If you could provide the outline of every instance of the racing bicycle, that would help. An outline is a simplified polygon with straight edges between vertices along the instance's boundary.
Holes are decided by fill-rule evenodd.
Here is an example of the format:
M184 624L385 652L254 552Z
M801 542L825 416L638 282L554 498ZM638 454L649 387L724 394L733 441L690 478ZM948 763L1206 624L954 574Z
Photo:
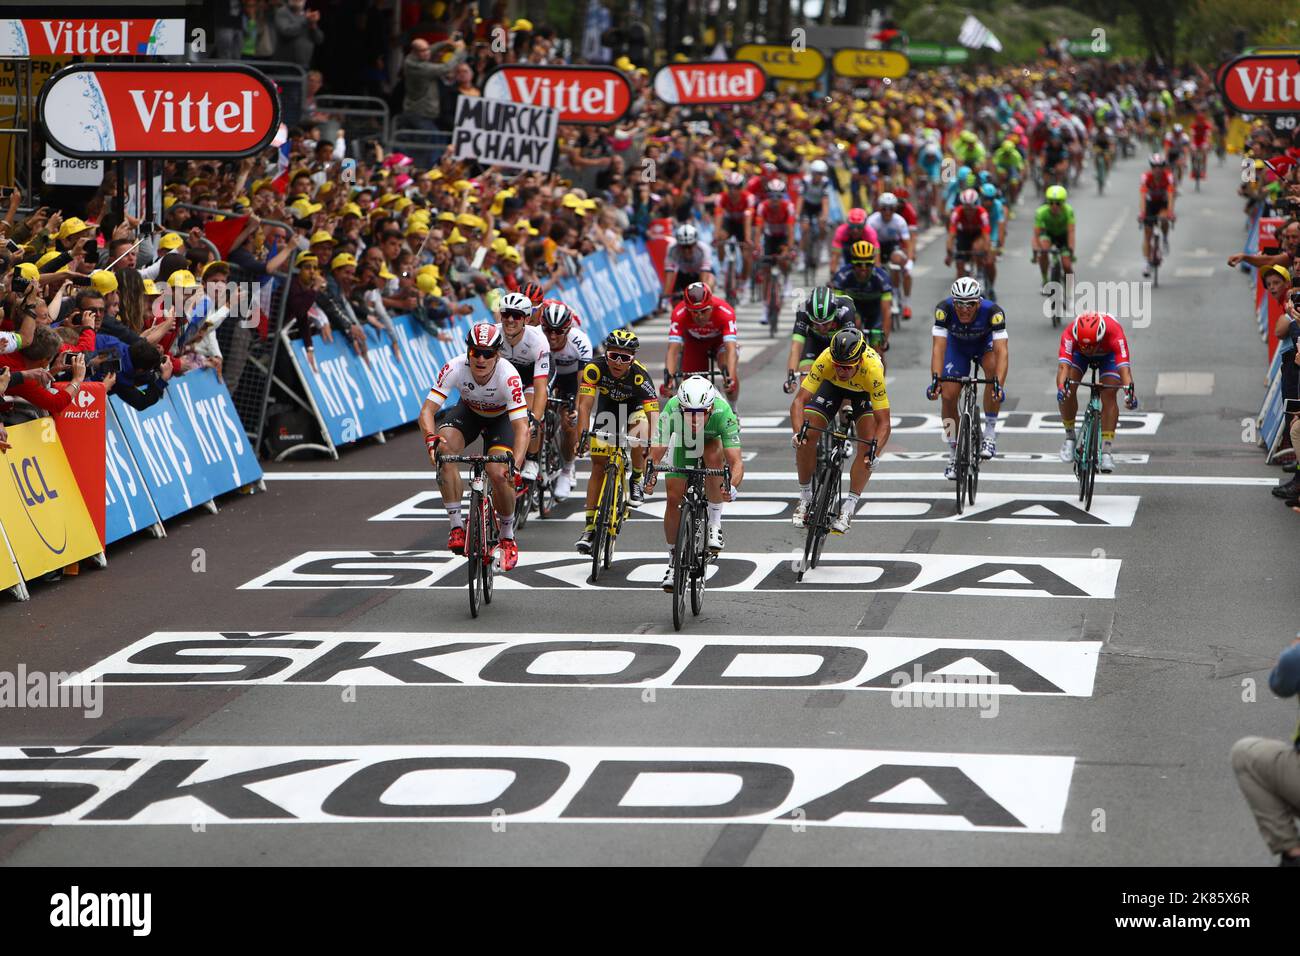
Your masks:
M1102 407L1099 392L1104 389L1120 389L1125 386L1113 384L1101 384L1097 382L1097 369L1092 367L1088 381L1067 380L1066 387L1076 389L1081 386L1089 388L1091 393L1077 437L1073 460L1075 475L1079 483L1079 500L1084 503L1085 511L1090 510L1096 476L1099 470L1101 449L1101 425Z
M744 260L743 249L739 240L733 235L727 238L722 247L722 269L724 293L728 302L733 303L738 301L741 279L744 269Z
M765 305L764 322L768 329L769 337L775 337L780 312L785 295L787 278L784 255L764 255L760 259L755 272Z
M698 616L702 609L708 566L714 554L708 546L707 523L708 500L705 488L705 478L722 477L730 483L730 468L674 467L666 470L686 478L687 484L680 506L681 512L672 560L673 572L673 621L675 630L681 630L685 621L686 591L690 592L692 616Z
M1203 148L1198 148L1192 150L1191 163L1191 176L1195 183L1195 189L1198 193L1201 189L1201 181L1205 178L1206 172L1206 165L1207 151Z
M601 570L611 567L618 535L630 512L629 486L631 465L626 436L620 430L613 434L601 431L583 431L580 444L585 452L591 437L597 437L609 443L608 461L603 476L598 500L591 553L592 559L591 582L597 583Z
M540 474L533 484L538 514L543 518L549 518L553 512L556 502L554 491L555 484L564 467L562 450L563 434L563 423L575 407L574 399L549 396L543 420L543 436L539 453Z
M829 454L819 462L814 476L812 503L806 522L807 532L803 559L796 572L796 580L801 582L806 571L816 567L820 559L827 534L831 532L831 524L839 512L843 476L842 465L850 456L850 448L854 443L862 445L869 465L875 461L877 444L876 439L864 440L852 434L850 429L824 429L805 421L799 433L800 442L805 440L809 429L831 434Z
M498 546L499 532L497 515L489 493L485 487L485 467L491 463L510 464L513 472L514 457L508 454L474 455L438 456L438 463L468 464L470 468L470 499L466 517L466 540L464 553L466 560L471 616L477 619L481 604L490 604L493 596L493 575L499 568Z
M982 430L977 386L981 384L991 384L991 380L968 376L958 377L940 377L939 382L954 382L962 385L959 397L954 465L956 474L956 506L958 515L962 514L966 503L975 504L978 487Z
M819 262L821 247L824 241L824 234L820 218L804 217L801 221L801 229L803 244L804 280L805 287L811 287L815 280L815 275Z

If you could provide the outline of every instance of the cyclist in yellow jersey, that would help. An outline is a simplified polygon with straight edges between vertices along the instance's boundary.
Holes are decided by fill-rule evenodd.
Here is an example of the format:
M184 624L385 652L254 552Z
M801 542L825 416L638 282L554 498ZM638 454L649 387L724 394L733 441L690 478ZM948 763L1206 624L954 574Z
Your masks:
M883 366L878 354L868 346L864 333L855 326L835 332L828 348L815 360L792 404L790 412L800 495L793 520L796 527L804 527L812 496L812 481L816 465L817 433L810 433L801 443L799 435L806 417L815 427L826 428L833 423L843 402L850 401L856 436L864 441L876 439L876 455L882 452L890 434L890 413ZM846 534L858 501L870 477L871 466L865 454L865 446L854 446L864 449L864 453L854 455L850 470L850 489L842 500L840 513L832 524L832 531Z

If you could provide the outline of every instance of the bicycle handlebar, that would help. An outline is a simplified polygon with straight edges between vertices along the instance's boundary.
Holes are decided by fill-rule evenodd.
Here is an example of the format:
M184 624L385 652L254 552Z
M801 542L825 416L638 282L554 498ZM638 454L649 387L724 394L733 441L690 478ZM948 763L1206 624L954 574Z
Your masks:
M515 456L511 455L496 454L498 455L439 455L439 463L463 463L472 465L482 463L508 463L513 465Z
M870 456L873 461L875 456L874 451L877 445L877 439L862 439L856 436L830 428L824 428L813 425L806 419L800 430L799 436L801 440L806 437L806 432L811 429L819 432L828 433L843 440L848 440L866 446L870 446L873 450Z
M641 439L626 435L618 435L600 430L584 430L580 437L580 442L584 443L593 436L620 447L623 442L640 446L649 447L653 446L653 442L646 439Z
M961 384L1000 384L996 380L979 378L963 377L940 376L937 381L944 382L953 382Z
M1118 384L1100 383L1088 381L1067 379L1065 388L1083 386L1093 390L1109 389L1122 390L1127 390L1136 388L1133 384L1127 385Z

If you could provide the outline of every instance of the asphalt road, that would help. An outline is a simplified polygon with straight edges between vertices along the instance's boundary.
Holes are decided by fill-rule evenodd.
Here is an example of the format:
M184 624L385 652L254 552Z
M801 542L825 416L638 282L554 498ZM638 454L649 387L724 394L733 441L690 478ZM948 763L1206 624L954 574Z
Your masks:
M507 864L1262 865L1270 863L1228 765L1229 746L1243 734L1290 735L1296 712L1267 693L1265 675L1294 632L1294 517L1266 493L1277 477L1245 434L1262 397L1265 360L1246 279L1223 264L1244 238L1233 165L1212 165L1206 191L1184 195L1159 289L1131 288L1150 309L1126 322L1142 406L1120 429L1117 473L1100 478L1092 515L1082 514L1053 419L1056 342L1027 252L1033 203L1022 201L997 283L1013 350L1000 458L983 467L978 505L958 521L938 453L937 404L926 403L930 311L952 279L935 232L917 259L916 316L896 333L887 359L896 430L849 535L829 541L826 566L797 584L789 565L803 538L788 520L796 491L781 382L788 339L767 340L752 308L743 309L742 417L749 475L726 520L727 543L700 616L675 635L663 591L662 491L631 522L608 581L592 587L572 546L581 528L576 503L520 533L521 562L477 621L470 620L462 564L444 551L446 528L415 429L325 460L272 466L264 494L226 498L220 515L196 513L173 522L164 541L138 537L110 550L110 564L1 607L0 670L102 676L102 706L4 710L0 724L0 805L43 822L0 827L0 860L9 864ZM1075 190L1081 281L1140 283L1136 160L1126 161L1103 197L1088 180ZM663 321L640 326L652 370L661 367Z

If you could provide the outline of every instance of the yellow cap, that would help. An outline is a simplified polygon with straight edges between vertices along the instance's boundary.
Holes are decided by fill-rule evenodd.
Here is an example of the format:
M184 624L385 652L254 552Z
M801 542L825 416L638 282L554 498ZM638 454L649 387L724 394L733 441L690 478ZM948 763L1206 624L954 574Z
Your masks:
M296 267L300 269L306 265L316 266L319 265L319 258L309 252L301 252L297 257L295 261Z
M56 250L49 250L39 258L36 263L38 270L42 268L52 260L63 254Z
M466 243L467 241L466 237L460 233L459 229L454 228L447 240L447 244L452 245Z
M437 218L439 221L455 223L457 218L455 214L449 211L443 211L438 213Z
M387 281L395 279L397 277L387 269L386 265L381 265L378 273L379 277Z
M290 209L294 214L296 218L303 219L322 211L323 205L318 203L314 203L306 199L300 199L290 205Z
M632 72L637 68L627 56L620 56L614 63L615 68L624 72Z
M229 263L223 260L215 260L206 264L202 270L201 275L204 279L210 272L223 271L229 274L231 268Z
M428 178L435 181L445 178L443 172L440 168L435 168L427 173Z
M327 181L321 185L318 190L318 194L323 195L330 193L334 187L334 183L331 181Z
M511 32L528 32L534 29L532 22L524 18L520 18L516 20L511 28Z
M363 215L359 205L353 202L347 202L342 207L342 216L345 217L349 215L360 217Z
M263 178L253 182L249 192L254 195L266 188L274 191L273 181L269 178Z
M169 251L177 249L184 245L184 241L180 234L176 233L167 233L159 240L158 247L161 250L165 250Z
M1279 264L1275 264L1266 269L1264 273L1266 275L1271 272L1273 272L1285 279L1288 284L1291 282L1291 272Z
M318 230L312 234L309 241L309 245L314 245L322 243L336 244L336 240L328 231L322 230Z
M91 283L95 290L104 295L106 295L118 289L118 282L117 278L113 272L106 270L96 270L91 273Z
M199 283L193 273L188 270L178 270L171 275L167 281L168 285L174 288L193 288L198 287Z
M508 261L516 263L520 263L522 261L522 257L518 249L510 245L504 252L504 258Z
M341 253L333 257L329 265L330 270L333 271L344 267L351 266L355 267L357 264L357 259L352 254L346 253Z
M176 197L172 195L167 195L163 197L163 206L164 210L168 210L178 201Z
M152 296L160 295L161 293L154 281L154 280L145 278L143 281L144 294Z
M39 268L35 264L28 262L20 262L16 268L16 273L26 280L31 281L39 279Z
M425 234L429 231L427 222L420 220L412 220L407 226L405 232L405 236L409 236Z
M438 279L432 273L418 273L416 279L416 283L420 292L424 294L435 294L438 290Z
M451 185L453 189L459 192L463 192L473 188L471 181L461 179L456 181Z
M395 211L400 212L413 205L413 201L404 196L401 196L392 203L392 209Z
M96 227L87 225L83 220L74 217L63 221L58 231L57 238L61 240L88 230L94 229Z

